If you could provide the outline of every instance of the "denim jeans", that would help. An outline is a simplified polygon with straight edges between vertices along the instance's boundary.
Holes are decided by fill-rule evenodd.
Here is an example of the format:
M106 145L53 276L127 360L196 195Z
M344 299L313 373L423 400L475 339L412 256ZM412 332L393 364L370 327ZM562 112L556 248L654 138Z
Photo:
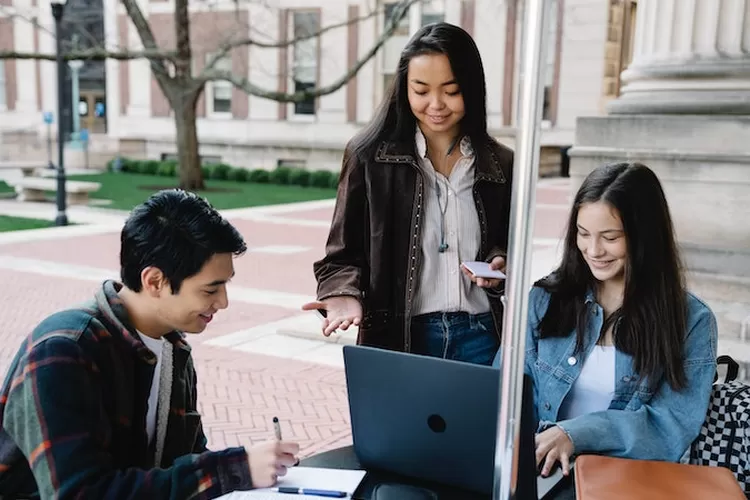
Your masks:
M464 312L436 312L413 317L411 323L412 353L484 365L490 365L499 347L499 342L491 312L475 315Z

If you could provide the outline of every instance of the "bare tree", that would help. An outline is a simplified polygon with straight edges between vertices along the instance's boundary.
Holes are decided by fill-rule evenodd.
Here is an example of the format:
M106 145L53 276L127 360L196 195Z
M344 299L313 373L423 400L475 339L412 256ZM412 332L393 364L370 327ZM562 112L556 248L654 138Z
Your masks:
M205 188L200 164L196 122L198 102L208 83L218 81L230 82L234 87L254 96L285 103L304 101L333 93L347 84L378 51L396 31L400 22L407 16L410 7L421 0L401 0L395 5L383 31L373 44L357 61L330 84L289 93L260 87L249 80L249 72L238 74L217 68L218 62L239 48L253 46L263 49L283 50L337 29L345 28L353 22L361 22L380 13L375 7L359 17L319 28L301 36L272 40L262 36L236 36L229 34L211 50L211 56L201 71L194 71L193 65L195 45L188 0L176 0L173 14L174 44L170 47L160 44L154 35L154 30L144 15L136 0L120 0L136 30L143 50L108 50L104 47L80 49L74 47L64 53L65 60L97 60L114 59L118 60L147 59L152 73L173 112L179 163L179 184L183 189L198 190ZM0 51L0 59L22 59L55 60L55 54L27 53L12 51ZM240 30L245 33L259 30Z

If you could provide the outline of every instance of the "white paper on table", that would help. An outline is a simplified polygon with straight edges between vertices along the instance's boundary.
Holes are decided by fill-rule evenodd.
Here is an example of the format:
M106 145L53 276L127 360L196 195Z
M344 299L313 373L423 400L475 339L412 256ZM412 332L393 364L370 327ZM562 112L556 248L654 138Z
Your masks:
M287 487L341 491L347 492L350 498L364 478L367 471L308 467L297 466L288 469L286 475L280 478L275 488L259 489L244 491L237 491L220 497L221 500L294 500L321 499L325 497L303 495L283 494L273 490L278 487Z

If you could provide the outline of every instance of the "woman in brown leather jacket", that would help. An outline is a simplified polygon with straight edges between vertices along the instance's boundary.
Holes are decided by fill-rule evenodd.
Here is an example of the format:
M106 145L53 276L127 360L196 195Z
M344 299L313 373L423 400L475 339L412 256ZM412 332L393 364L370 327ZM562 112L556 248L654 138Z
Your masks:
M394 81L375 119L346 146L334 214L324 258L313 265L318 285L317 301L302 306L306 310L318 309L324 312L323 333L329 335L338 328L359 327L359 344L489 365L499 345L502 322L501 298L503 282L499 279L474 278L461 264L467 261L487 261L493 269L504 270L508 233L513 156L512 151L496 142L487 132L486 90L484 72L479 52L469 33L445 22L424 26L403 49Z

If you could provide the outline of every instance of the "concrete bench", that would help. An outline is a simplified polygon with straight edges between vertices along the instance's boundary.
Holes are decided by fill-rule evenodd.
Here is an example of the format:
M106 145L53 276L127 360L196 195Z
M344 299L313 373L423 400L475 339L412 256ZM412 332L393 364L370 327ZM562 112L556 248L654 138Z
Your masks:
M35 161L0 161L0 170L21 170L23 177L29 177L33 175L35 170L40 169L44 169L48 167L47 163Z
M18 195L18 201L46 201L45 192L56 191L57 187L57 178L24 177L12 182ZM83 204L88 204L90 193L97 191L101 188L101 184L94 182L66 180L66 197L68 205Z

